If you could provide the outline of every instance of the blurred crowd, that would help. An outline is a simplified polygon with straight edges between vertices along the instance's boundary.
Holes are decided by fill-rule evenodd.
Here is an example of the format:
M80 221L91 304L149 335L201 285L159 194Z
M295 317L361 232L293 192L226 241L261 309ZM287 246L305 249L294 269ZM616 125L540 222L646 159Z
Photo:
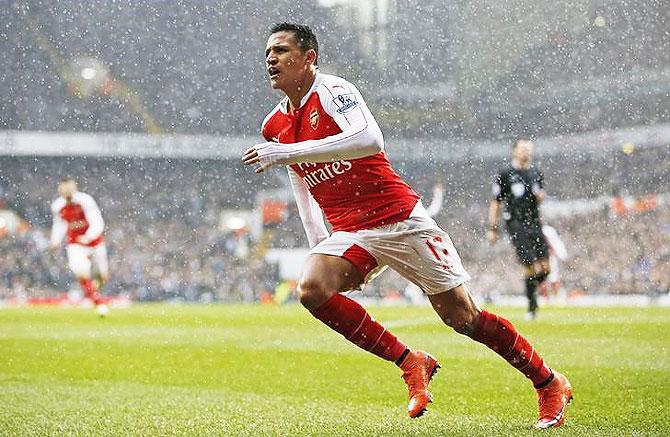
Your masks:
M6 59L1 68L4 87L0 88L0 129L113 132L147 131L141 112L105 87L87 98L78 98L67 81L80 75L76 69L66 73L81 57L97 59L109 72L112 78L136 94L142 106L164 132L229 135L256 133L261 120L278 98L269 88L263 65L264 37L270 24L287 18L313 25L320 42L319 63L325 72L343 75L358 85L386 134L410 137L508 138L513 135L536 136L670 121L667 74L670 67L668 24L670 9L657 0L638 0L633 8L628 0L609 1L606 8L596 1L583 2L575 8L547 0L481 7L477 3L426 0L419 6L406 0L395 1L381 21L368 23L355 2L288 1L206 2L179 1L174 8L162 8L151 2L128 2L100 7L93 3L84 8L75 0L46 4L40 0L11 1L0 18L4 32L0 47Z
M297 211L288 191L285 172L268 172L259 177L232 161L199 160L76 158L4 158L0 175L0 203L23 217L30 226L24 233L0 237L0 297L49 295L77 285L67 268L64 250L52 252L46 250L51 222L50 202L56 197L56 183L64 174L78 178L81 190L96 197L106 223L106 240L110 256L111 278L104 291L109 294L126 293L139 300L167 300L253 302L274 291L280 281L278 265L264 261L267 249L306 247L306 240ZM570 253L561 273L564 288L587 293L657 293L667 289L670 258L670 208L666 200L643 211L612 212L609 203L587 213L578 211L545 220L557 229ZM489 177L502 162L489 161L431 163L401 163L398 169L429 204L432 186L437 182L445 186L445 202L436 219L450 234L473 278L472 286L476 293L491 294L521 293L523 275L515 261L512 246L504 241L491 248L484 239L486 211L490 196ZM626 156L575 159L575 165L561 166L549 157L542 159L547 189L552 199L581 199L582 204L616 191L633 197L654 193L670 193L666 148L642 149ZM250 233L250 224L243 230L227 227L223 216L230 211L252 211L260 194L276 192L281 186L288 202L281 221L267 226L260 234ZM379 297L403 291L407 282L389 272L378 279L366 292Z

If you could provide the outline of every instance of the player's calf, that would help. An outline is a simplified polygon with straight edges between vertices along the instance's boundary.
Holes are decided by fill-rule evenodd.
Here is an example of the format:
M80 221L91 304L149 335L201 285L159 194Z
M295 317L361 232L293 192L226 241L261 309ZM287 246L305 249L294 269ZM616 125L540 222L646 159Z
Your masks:
M501 316L485 311L481 311L475 323L473 334L471 338L487 346L498 354L514 367L524 374L536 386L540 386L550 380L552 376L552 371L544 362L538 351L517 331L513 324Z

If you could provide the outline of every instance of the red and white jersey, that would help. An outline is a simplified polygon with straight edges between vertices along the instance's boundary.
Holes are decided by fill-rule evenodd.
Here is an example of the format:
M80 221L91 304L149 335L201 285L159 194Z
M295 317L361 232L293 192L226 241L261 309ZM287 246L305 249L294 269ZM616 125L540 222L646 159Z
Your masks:
M394 171L383 151L363 158L318 163L304 162L289 166L302 180L332 226L334 231L356 231L394 223L407 219L420 198ZM262 135L268 142L295 143L310 140L320 140L337 135L339 141L350 132L352 136L365 129L380 129L358 90L346 80L335 76L317 73L314 83L301 102L300 108L290 113L288 109L288 99L284 98L265 119L262 125Z
M59 197L52 203L51 208L53 216L53 223L51 237L51 243L55 245L59 244L67 234L68 244L82 244L88 246L96 246L104 240L103 234L104 224L100 210L94 199L88 194L81 192L75 192L69 203L64 197ZM80 236L84 236L90 241L86 243L81 243L77 240Z

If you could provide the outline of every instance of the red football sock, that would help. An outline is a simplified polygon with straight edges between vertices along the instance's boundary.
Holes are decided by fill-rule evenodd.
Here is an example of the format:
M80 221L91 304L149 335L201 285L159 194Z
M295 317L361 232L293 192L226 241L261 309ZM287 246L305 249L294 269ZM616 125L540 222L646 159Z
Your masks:
M531 380L536 387L544 385L551 380L553 373L549 367L545 365L540 355L509 321L497 315L482 310L475 325L472 338L477 341L486 345L497 353Z
M79 281L82 288L86 297L89 297L97 306L100 302L100 296L92 280L90 279L80 279Z
M327 301L312 312L315 317L359 347L389 361L397 361L408 347L372 318L363 307L351 299L337 292Z

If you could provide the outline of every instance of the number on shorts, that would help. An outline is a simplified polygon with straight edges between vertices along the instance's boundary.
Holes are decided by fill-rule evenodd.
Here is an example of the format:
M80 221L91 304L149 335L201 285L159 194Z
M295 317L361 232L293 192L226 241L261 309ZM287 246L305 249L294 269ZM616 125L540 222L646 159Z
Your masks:
M424 240L428 247L438 263L440 263L443 269L447 270L451 267L447 263L446 257L449 252L443 244L443 240L441 236L436 236L431 239ZM445 259L441 257L440 252L444 255Z

